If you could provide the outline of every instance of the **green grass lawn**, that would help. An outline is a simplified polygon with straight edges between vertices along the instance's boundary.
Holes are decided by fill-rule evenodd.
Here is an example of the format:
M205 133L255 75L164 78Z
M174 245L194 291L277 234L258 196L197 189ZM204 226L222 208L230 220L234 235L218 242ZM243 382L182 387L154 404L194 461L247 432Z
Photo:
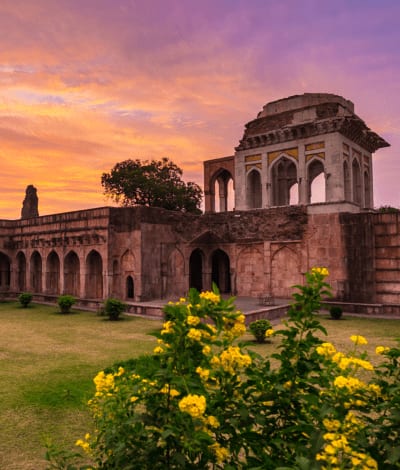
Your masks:
M56 307L34 305L25 309L14 303L0 303L0 360L1 364L0 387L0 427L1 431L0 470L39 470L46 469L44 441L50 437L55 444L72 449L76 440L91 431L92 423L86 405L94 390L92 379L98 371L118 361L151 352L156 344L156 339L148 334L161 327L161 321L124 316L122 321L111 322L92 313L75 311L67 316L59 314ZM400 337L400 320L390 320L355 318L345 316L343 320L334 321L322 315L320 319L329 332L328 340L334 343L338 349L345 351L354 346L348 338L353 334L359 334L369 338L369 344L363 348L368 349L373 357L376 345L395 345L395 337ZM270 344L251 344L251 348L262 354L268 354L276 350L277 339ZM252 336L247 333L245 339L252 341Z
M121 321L111 322L90 312L74 312L68 315L61 315L55 307L35 305L25 309L14 303L0 303L0 427L1 431L0 470L37 470L46 468L44 441L50 437L55 443L72 448L76 440L89 431L92 423L85 404L94 391L93 378L97 372L119 360L123 360L152 351L157 340L148 334L158 328L161 322L133 317L124 317Z

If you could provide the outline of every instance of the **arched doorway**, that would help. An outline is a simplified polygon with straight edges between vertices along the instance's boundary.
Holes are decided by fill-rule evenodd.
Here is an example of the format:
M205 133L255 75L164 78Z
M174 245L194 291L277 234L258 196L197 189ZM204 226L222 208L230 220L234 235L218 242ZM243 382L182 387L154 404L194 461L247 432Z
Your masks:
M24 253L20 251L17 255L16 259L17 263L17 287L18 291L23 292L26 290L26 258Z
M222 250L218 249L213 252L212 257L212 280L218 287L221 293L231 293L230 268L230 261L228 255Z
M200 249L196 249L190 254L189 265L189 287L197 289L199 291L203 291L203 257L204 259L203 253Z
M289 205L292 196L292 200L299 200L292 195L291 194L291 187L297 183L297 169L295 163L286 157L281 157L275 164L272 169L272 205L278 206L285 205Z
M128 276L126 279L126 298L129 299L134 299L134 282L132 276Z
M42 259L40 254L36 251L31 255L30 266L30 285L33 292L36 293L42 292Z
M3 253L0 253L0 290L2 291L6 291L10 288L10 284L11 265L9 257Z
M46 289L49 294L59 294L60 270L60 261L58 256L56 252L52 251L49 255L47 259L46 274Z
M80 263L79 259L77 255L73 250L66 255L64 262L64 293L72 295L78 297L80 296Z
M88 298L99 299L103 298L103 280L102 265L103 265L101 256L96 250L92 250L87 257L86 262L86 274L85 297Z
M261 176L258 170L252 169L247 176L247 185L246 189L247 193L246 198L247 196L247 207L250 209L262 208L262 197Z

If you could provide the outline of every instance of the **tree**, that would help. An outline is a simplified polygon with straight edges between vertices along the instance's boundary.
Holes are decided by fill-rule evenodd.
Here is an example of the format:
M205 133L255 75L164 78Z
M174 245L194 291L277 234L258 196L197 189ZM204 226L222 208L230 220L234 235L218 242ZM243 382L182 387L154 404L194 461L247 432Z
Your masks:
M195 182L186 183L181 179L183 171L165 156L160 160L142 161L138 159L129 159L116 164L109 173L102 173L101 182L104 189L104 193L123 206L131 206L142 205L150 207L159 207L171 210L193 213L200 213L200 205L202 197L202 190Z

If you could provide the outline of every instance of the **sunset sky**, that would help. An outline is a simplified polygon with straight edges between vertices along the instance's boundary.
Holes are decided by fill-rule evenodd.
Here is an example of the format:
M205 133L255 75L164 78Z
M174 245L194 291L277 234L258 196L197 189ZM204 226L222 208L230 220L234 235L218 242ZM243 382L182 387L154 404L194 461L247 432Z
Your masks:
M25 0L0 0L0 218L19 219L26 186L32 183L38 190L40 215L112 204L104 197L100 182L101 174L127 158L170 158L184 169L184 179L202 184L202 160L232 155L243 133L244 123L253 120L266 102L305 92L323 92L339 94L355 103L355 111L371 128L391 144L390 148L378 150L374 159L374 182L375 206L400 204L400 0Z

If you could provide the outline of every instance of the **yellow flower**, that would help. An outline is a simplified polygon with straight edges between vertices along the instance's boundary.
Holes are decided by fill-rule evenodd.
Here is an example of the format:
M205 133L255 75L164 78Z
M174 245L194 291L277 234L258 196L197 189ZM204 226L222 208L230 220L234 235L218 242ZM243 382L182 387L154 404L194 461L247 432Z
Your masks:
M235 370L243 368L248 366L251 364L251 360L250 356L246 354L242 354L239 347L235 346L230 346L220 354L220 363L223 369L227 372L234 374Z
M352 335L350 338L352 342L353 342L357 345L364 345L368 344L368 342L365 337L364 337L360 335Z
M211 347L209 345L205 345L202 350L203 354L206 355L210 354L211 350Z
M203 415L205 411L206 407L206 398L201 395L190 394L180 400L178 405L180 410L187 413L195 418Z
M336 419L330 419L326 418L323 420L323 424L325 428L329 431L336 431L340 429L341 425L340 421Z
M130 399L130 402L134 403L136 401L140 398L136 396L132 396Z
M218 464L219 463L221 463L225 460L226 460L229 455L229 451L225 448L220 445L220 444L216 442L210 446L211 449L214 453L217 459Z
M158 346L156 346L153 351L154 354L160 354L164 351L162 347Z
M78 439L75 444L77 446L81 447L84 451L84 452L88 453L90 449L90 446L88 442L81 440L83 439Z
M327 268L323 267L314 267L311 269L311 273L314 274L319 274L325 277L329 275L329 272Z
M219 366L221 362L218 356L213 356L210 361L210 363L213 367L217 367Z
M100 396L103 392L104 393L108 392L114 388L114 375L112 374L105 374L104 371L100 371L93 380L96 386L96 396Z
M163 324L163 328L161 332L161 335L167 334L173 332L173 330L174 322L170 321L168 321Z
M320 355L327 357L333 357L336 353L337 352L335 347L334 347L332 343L326 342L325 342L316 348L317 353Z
M200 318L196 316L189 315L187 318L187 324L191 326L195 326L199 324L200 322Z
M216 304L220 302L220 296L212 292L208 291L200 293L200 298L208 300L211 302Z
M180 395L180 392L177 390L173 388L172 388L167 384L160 389L160 393L168 394L168 395L172 397L176 397Z
M271 328L270 327L267 331L266 329L265 336L267 338L268 338L274 335L275 331Z
M187 336L190 339L196 341L201 341L201 337L202 337L201 331L194 328L190 328L188 333Z
M382 346L377 346L375 351L376 353L376 354L380 355L389 351L390 349L390 348Z
M202 380L207 380L209 377L210 371L207 369L203 369L202 367L198 366L196 369L196 373L199 375Z
M220 424L217 418L211 415L207 417L206 421L209 426L214 428L218 428L220 425Z

